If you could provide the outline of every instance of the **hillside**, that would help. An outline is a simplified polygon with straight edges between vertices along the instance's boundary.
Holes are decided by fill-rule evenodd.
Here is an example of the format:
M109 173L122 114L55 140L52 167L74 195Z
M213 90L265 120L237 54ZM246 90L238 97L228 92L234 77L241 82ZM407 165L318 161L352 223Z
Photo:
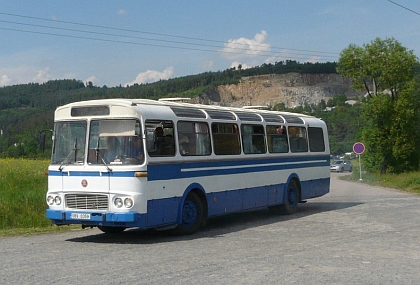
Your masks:
M208 72L144 84L136 84L132 86L102 87L95 86L90 82L85 83L79 80L71 79L53 80L41 84L33 83L0 87L0 156L26 157L41 156L48 156L37 151L40 130L53 128L53 113L57 106L77 101L110 98L134 98L157 99L165 97L183 97L191 98L191 103L212 104L240 107L250 105L261 105L274 107L281 102L287 108L298 106L306 107L310 105L316 105L322 100L326 103L331 99L340 97L352 98L361 95L350 89L350 81L335 73L336 63L298 63L294 61L287 61L274 64L266 64L245 70L232 68L216 72Z
M338 95L345 95L350 99L363 95L362 93L351 89L351 84L350 80L334 73L326 74L314 74L288 73L286 74L272 74L244 77L243 76L238 84L233 84L221 85L209 92L193 99L193 103L212 104L216 104L224 106L228 106L239 107L253 105L273 106L279 103L284 103L287 108L291 108L308 104L318 104L322 99L326 102L330 99Z

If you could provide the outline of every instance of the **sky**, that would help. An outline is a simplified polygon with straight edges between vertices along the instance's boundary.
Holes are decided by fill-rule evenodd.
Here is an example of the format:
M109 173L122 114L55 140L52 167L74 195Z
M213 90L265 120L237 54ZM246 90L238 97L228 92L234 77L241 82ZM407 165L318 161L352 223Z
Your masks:
M43 0L31 1L16 0L10 1L0 0L0 87L19 84L38 83L59 79L74 79L92 83L96 86L106 86L110 87L140 84L212 71L220 71L240 65L245 68L294 59L299 62L326 62L338 61L341 51L351 44L362 46L371 42L376 38L394 38L420 58L420 1L416 0L273 0L256 1L244 0L192 0L162 1L127 0L115 1L108 0L86 1Z

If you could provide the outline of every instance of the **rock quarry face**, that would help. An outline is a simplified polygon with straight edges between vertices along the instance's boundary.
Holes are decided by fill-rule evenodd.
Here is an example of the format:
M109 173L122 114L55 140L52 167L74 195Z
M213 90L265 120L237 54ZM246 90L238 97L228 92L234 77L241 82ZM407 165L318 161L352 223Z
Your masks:
M311 74L289 73L287 74L275 74L245 77L242 78L239 84L235 85L225 85L219 86L212 91L202 95L198 98L194 98L192 103L209 104L215 104L223 106L237 107L248 106L273 106L280 103L284 103L286 107L293 107L302 106L306 104L318 104L322 99L326 102L335 96L344 94L349 99L363 96L362 92L351 89L351 81L337 74Z

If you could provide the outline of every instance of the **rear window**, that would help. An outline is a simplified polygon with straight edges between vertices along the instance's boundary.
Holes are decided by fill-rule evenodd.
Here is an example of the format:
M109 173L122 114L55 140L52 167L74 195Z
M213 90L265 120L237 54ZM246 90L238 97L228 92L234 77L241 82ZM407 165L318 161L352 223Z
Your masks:
M325 145L324 141L323 128L309 127L308 130L309 143L309 147L311 152L324 152L325 150Z

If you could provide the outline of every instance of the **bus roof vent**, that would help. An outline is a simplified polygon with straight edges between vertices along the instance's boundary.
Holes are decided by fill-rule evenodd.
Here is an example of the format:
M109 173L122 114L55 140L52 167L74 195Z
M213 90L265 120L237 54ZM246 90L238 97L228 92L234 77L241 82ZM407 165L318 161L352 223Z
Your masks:
M288 123L303 124L304 124L304 122L300 117L292 115L283 115L283 116Z
M231 112L227 111L213 110L205 110L209 115L212 119L217 119L232 120L236 120L236 119L235 115Z
M174 112L177 117L198 118L206 118L206 114L202 111L197 109L187 108L175 107L171 107L172 111Z
M252 121L261 122L262 120L260 116L258 114L254 113L239 112L235 112L235 113L241 121Z
M259 114L264 118L264 120L267 122L284 123L284 119L280 116L279 115L271 114L261 113L263 114Z

